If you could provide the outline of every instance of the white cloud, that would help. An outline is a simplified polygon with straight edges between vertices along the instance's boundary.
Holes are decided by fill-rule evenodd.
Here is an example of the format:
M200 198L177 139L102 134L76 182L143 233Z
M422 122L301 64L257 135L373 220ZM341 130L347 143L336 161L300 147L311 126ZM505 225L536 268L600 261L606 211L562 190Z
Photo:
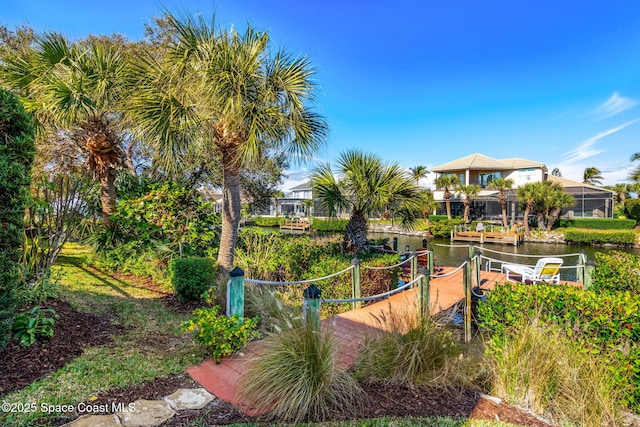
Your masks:
M634 119L636 120L629 121L621 125L607 130L587 139L579 144L578 147L562 155L562 163L573 163L596 155L605 151L603 150L592 147L601 139L617 132L639 121L640 119Z
M602 119L610 117L616 115L633 107L640 103L634 99L620 96L618 92L614 92L611 97L597 108L591 113L597 115Z

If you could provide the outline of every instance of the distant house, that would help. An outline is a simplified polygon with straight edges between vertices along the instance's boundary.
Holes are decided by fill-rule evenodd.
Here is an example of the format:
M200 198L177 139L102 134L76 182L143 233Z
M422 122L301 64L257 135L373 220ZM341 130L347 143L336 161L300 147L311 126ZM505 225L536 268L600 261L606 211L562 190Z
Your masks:
M513 187L507 194L507 216L514 220L522 220L522 214L516 194L515 188L531 182L540 182L547 179L560 183L567 193L571 194L576 200L576 205L563 211L567 217L612 217L612 210L613 192L605 189L549 175L546 165L540 162L517 158L510 158L500 160L476 153L432 168L437 175L454 175L458 177L461 183L468 185L473 184L479 185L482 189L479 195L475 198L471 207L471 219L498 219L501 214L501 208L497 201L498 191L489 188L489 183L498 178L512 179L514 183ZM464 211L462 194L450 189L452 194L451 203L452 215L461 216ZM435 201L444 202L444 189L435 188L434 195ZM445 213L444 206L440 206L437 213Z
M306 200L313 200L313 187L310 181L301 184L289 189L289 192L285 193L285 196L277 199L278 211L278 215L301 216L308 216L313 214L313 207L308 208ZM275 202L271 209L271 214L275 216Z

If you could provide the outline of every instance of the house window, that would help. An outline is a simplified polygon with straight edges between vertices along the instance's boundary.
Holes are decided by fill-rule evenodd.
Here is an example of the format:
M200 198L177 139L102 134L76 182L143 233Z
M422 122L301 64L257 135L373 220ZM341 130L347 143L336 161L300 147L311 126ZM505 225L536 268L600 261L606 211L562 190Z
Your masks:
M518 171L518 182L519 184L523 184L535 181L536 177L535 173L535 169L524 169Z
M487 188L492 181L500 178L500 172L491 172L489 173L480 173L479 176L479 180L481 188Z

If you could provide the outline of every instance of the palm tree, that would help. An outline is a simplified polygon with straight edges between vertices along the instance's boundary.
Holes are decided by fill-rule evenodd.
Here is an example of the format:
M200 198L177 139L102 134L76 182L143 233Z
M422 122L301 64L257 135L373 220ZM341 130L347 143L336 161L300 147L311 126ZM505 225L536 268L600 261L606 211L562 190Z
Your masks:
M603 177L601 175L601 171L597 168L593 167L585 168L583 175L583 183L593 185L601 185Z
M562 175L560 169L556 167L552 170L551 175L559 177L563 176Z
M465 197L463 201L464 207L464 211L463 218L466 224L467 220L468 221L470 206L473 199L475 197L480 193L481 187L478 185L473 184L467 185L462 185L462 184L457 187L457 191L464 194Z
M500 178L495 179L489 183L489 188L499 190L498 201L501 207L502 212L503 226L507 229L508 224L506 208L507 204L507 191L511 189L513 185L513 179L504 178L500 177Z
M538 228L543 231L550 231L554 223L559 217L563 208L569 207L575 205L575 199L564 191L563 187L558 183L547 180L533 184L534 188L530 195L533 196L535 209L538 222Z
M327 126L325 119L311 109L310 105L315 99L314 71L307 57L295 57L284 50L271 46L269 34L249 28L243 33L220 29L203 17L175 16L167 12L164 18L168 32L173 35L163 54L159 55L154 51L141 58L133 70L132 93L128 110L137 135L152 144L158 152L156 166L168 172L177 172L186 153L195 152L200 156L219 157L222 167L223 205L222 210L222 226L218 256L218 278L224 278L233 267L240 212L240 173L244 167L254 165L267 152L283 152L296 159L309 159L325 141Z
M278 201L279 199L284 197L284 193L280 190L275 190L272 195L274 202L274 207L275 217L277 217L279 216L278 209Z
M410 169L412 178L415 180L416 186L417 188L419 184L419 179L424 178L429 174L429 170L424 166L423 165L419 165L412 168L408 168Z
M529 215L534 208L536 203L536 200L540 198L540 195L544 188L543 182L534 182L532 183L527 183L516 188L516 192L518 197L525 207L524 212L524 231L526 236L530 235L529 220Z
M630 178L632 180L636 183L640 183L640 166L639 166L631 173ZM633 162L639 159L640 159L640 152L636 152L630 157L630 161ZM640 193L637 192L639 191L634 191L637 193L637 197L640 198Z
M614 203L617 205L624 205L626 199L630 196L630 192L629 185L625 183L617 183L613 186L605 186L604 188L608 189L614 192Z
M344 241L346 249L353 253L365 250L367 243L366 235L369 217L392 204L397 205L403 224L409 228L413 225L419 212L419 200L413 180L398 164L384 164L380 158L374 155L355 151L348 151L341 154L338 159L337 176L328 164L315 169L311 177L315 195L329 215L334 216L338 209L350 209L350 218L345 230Z
M122 82L125 71L125 60L118 46L103 44L96 40L71 45L61 34L47 33L37 36L35 46L25 51L23 56L4 58L4 68L0 74L6 86L23 97L25 104L38 120L40 137L62 137L74 143L81 149L90 169L99 182L103 224L110 228L110 216L115 213L116 205L115 177L117 168L121 165L123 155L120 116L117 112L122 94Z
M302 203L305 209L305 214L307 217L311 215L311 208L313 207L314 203L313 199L306 199L302 201Z
M450 189L454 189L460 182L457 176L453 175L441 175L435 179L435 183L436 187L444 190L443 197L445 201L446 210L448 219L452 219L451 211L451 207L450 203L451 195Z

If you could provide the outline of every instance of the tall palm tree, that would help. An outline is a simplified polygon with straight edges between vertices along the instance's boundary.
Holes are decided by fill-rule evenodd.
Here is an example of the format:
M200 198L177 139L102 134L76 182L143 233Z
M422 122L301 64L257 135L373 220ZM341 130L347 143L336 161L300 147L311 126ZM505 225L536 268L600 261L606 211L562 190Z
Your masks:
M457 187L457 189L460 193L464 194L463 205L464 203L464 211L463 218L466 223L469 217L470 205L473 200L479 193L481 189L479 185L474 184L464 185L462 184Z
M640 166L639 166L631 173L630 178L632 180L636 183L640 183ZM636 152L630 157L630 161L633 162L639 159L640 159L640 152ZM634 191L637 193L637 197L640 198L640 194L638 191Z
M507 201L507 192L512 188L513 184L513 180L511 179L501 177L496 179L495 179L489 183L489 188L494 189L499 191L498 196L498 201L501 207L502 213L503 226L508 228L507 209L506 211Z
M366 236L369 217L392 204L398 206L397 212L401 215L403 226L412 227L419 213L419 200L413 180L398 164L386 164L377 156L357 151L348 151L341 154L337 161L338 167L335 175L329 165L318 166L311 175L315 195L329 215L334 216L338 209L350 209L350 217L344 236L345 247L351 252L358 252L366 249L367 241Z
M174 16L166 11L164 19L172 41L160 56L153 51L141 58L133 70L132 93L128 110L138 136L150 142L159 153L156 166L170 172L178 171L185 153L196 151L200 156L219 157L222 167L223 194L222 227L217 263L219 278L224 278L233 267L240 211L240 175L242 168L254 164L267 152L283 152L296 159L307 159L316 153L326 139L327 125L325 119L310 108L315 98L314 71L307 57L295 57L284 50L271 46L269 34L249 28L243 33L218 28L203 16Z
M562 175L560 169L556 167L552 170L551 175L559 177L563 176Z
M527 236L530 235L529 220L529 216L534 208L536 203L536 200L540 198L540 193L544 190L544 186L542 182L530 182L516 188L516 192L517 196L525 207L524 212L524 231Z
M614 203L617 205L624 205L626 199L630 196L630 192L629 185L625 183L617 183L613 186L605 186L604 188L608 189L614 192Z
M458 177L454 175L441 175L435 179L435 183L436 187L444 190L443 197L445 201L445 205L448 219L452 219L451 211L451 207L450 203L451 195L450 189L454 189L460 182Z
M601 185L603 177L602 178L601 172L598 168L594 167L585 168L583 175L583 183L593 185Z
M424 178L429 174L429 170L425 166L421 165L418 165L412 168L409 168L412 177L415 181L416 185L416 188L419 184L419 179Z
M99 182L103 224L107 227L111 226L110 216L115 213L116 204L115 171L122 163L122 136L120 116L117 112L122 98L122 83L125 71L125 59L117 45L101 44L98 40L70 44L61 34L46 33L37 36L35 45L21 56L4 58L4 67L0 74L4 84L22 97L25 104L40 123L39 137L62 137L74 142L83 153L90 169Z

